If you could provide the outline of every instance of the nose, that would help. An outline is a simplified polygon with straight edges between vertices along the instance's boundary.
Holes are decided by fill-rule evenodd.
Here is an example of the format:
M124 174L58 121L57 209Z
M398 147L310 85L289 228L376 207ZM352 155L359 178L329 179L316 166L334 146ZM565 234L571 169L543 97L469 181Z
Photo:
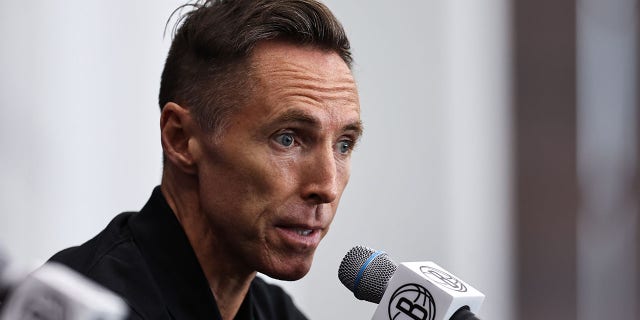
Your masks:
M315 204L330 203L334 201L338 198L340 193L339 180L339 167L332 148L323 148L324 149L311 153L306 157L302 175L303 175L302 196L305 201Z

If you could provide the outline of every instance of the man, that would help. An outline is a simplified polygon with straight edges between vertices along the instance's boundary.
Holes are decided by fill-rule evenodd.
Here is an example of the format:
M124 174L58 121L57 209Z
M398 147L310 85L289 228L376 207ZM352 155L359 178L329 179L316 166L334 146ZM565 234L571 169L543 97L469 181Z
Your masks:
M98 236L81 246L62 251L51 259L67 264L122 296L131 308L131 318L139 319L306 319L282 290L257 278L256 271L282 280L298 280L309 271L316 248L328 230L349 177L351 152L362 132L357 89L350 70L351 57L348 41L340 24L326 7L312 0L239 0L235 1L209 1L197 5L186 16L174 37L162 76L160 94L161 119L160 123L164 162L162 181L140 213L121 213Z

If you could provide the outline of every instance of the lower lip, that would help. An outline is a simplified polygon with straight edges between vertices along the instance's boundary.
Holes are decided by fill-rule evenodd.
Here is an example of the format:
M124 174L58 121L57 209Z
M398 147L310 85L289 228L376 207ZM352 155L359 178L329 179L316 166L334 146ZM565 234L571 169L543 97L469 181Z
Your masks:
M319 229L314 229L310 234L306 235L301 235L296 231L300 229L293 228L277 227L278 232L280 236L288 246L298 249L315 249L318 245L321 239L321 233Z

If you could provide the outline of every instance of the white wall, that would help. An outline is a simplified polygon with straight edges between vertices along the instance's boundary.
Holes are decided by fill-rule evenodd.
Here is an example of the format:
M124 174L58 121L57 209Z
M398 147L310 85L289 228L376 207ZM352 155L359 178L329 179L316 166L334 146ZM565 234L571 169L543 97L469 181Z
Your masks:
M162 37L164 22L175 5L175 1L154 1L155 6L136 4L132 2L43 1L0 1L0 34L2 41L0 56L0 96L2 115L0 119L0 147L2 151L0 171L0 241L21 260L30 261L46 259L58 249L81 242L101 230L116 212L140 208L154 186L160 182L161 151L158 135L158 110L156 100L161 69L168 44Z
M325 2L342 21L351 39L356 62L355 72L360 89L365 135L354 157L353 174L332 229L318 251L313 269L303 280L284 284L311 319L368 319L376 306L357 300L337 281L337 268L344 253L358 243L387 251L398 261L433 260L486 293L488 297L480 315L488 319L510 319L511 289L510 185L508 90L508 9L505 0L470 1L448 0L412 1L331 1ZM60 249L83 242L101 230L118 211L139 209L160 179L161 153L158 135L157 94L161 69L170 39L161 38L165 21L180 1L104 2L35 0L26 2L0 2L0 71L0 151L0 243L7 247L16 260L26 263L42 261Z

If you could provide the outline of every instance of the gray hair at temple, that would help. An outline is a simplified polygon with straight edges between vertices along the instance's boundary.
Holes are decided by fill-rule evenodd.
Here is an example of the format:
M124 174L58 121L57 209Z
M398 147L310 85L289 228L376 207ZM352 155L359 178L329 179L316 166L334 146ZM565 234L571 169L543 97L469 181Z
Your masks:
M352 61L349 42L341 24L325 5L313 0L213 0L180 6L174 13L187 9L192 9L180 16L174 28L174 36L162 74L159 98L160 110L170 101L187 108L202 129L218 132L223 130L227 118L235 109L244 105L253 92L254 87L251 77L250 57L255 46L262 41L273 40L285 41L302 46L311 46L324 50L336 52L350 68Z

